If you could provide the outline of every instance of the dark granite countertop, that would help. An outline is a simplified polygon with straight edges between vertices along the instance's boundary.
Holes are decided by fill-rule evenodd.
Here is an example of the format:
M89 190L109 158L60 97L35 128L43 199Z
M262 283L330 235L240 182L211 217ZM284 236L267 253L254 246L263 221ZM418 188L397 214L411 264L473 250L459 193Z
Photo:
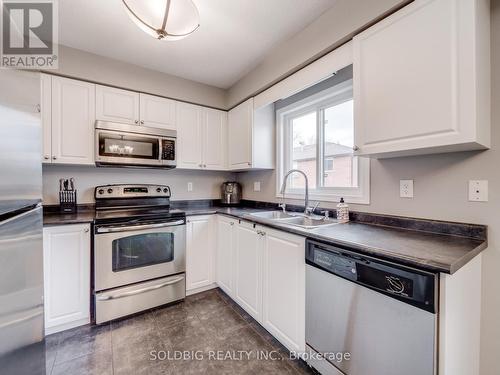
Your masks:
M486 226L417 219L403 218L392 216L356 213L352 213L355 221L346 223L309 230L269 221L249 215L253 212L268 211L276 206L235 207L231 208L212 205L204 205L198 204L179 204L174 206L185 211L187 216L200 215L220 214L256 223L265 226L282 230L316 240L347 248L365 254L425 270L452 274L463 266L487 247ZM52 225L82 223L91 223L94 219L94 211L88 207L73 214L62 214L54 212L44 212L44 225Z
M44 206L43 221L43 226L59 225L68 224L91 223L95 220L95 211L93 207L85 208L79 208L77 212L69 214L64 214L52 209L46 209Z

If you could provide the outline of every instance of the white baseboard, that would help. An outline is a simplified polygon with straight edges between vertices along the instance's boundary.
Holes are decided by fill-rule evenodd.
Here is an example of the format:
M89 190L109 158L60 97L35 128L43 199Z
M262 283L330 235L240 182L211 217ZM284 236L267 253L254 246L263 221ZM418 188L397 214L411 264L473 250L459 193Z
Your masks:
M83 319L82 319L70 322L55 326L51 327L45 327L45 336L59 332L67 330L80 326L85 325L90 323L90 318L85 318Z
M186 290L186 296L188 296L202 292L212 289L217 288L218 286L215 282L214 283L198 288L193 289L189 290Z

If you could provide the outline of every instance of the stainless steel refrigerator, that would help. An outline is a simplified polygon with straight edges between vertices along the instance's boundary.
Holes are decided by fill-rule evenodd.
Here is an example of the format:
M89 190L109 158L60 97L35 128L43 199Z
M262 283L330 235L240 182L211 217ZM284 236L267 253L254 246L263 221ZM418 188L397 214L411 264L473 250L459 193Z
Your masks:
M40 81L38 73L3 69L0 73L0 373L34 373L27 368L34 367L34 372L43 373L44 365L43 339L44 335L43 292L43 267L42 212L41 204L42 194L41 142L42 136L40 113Z

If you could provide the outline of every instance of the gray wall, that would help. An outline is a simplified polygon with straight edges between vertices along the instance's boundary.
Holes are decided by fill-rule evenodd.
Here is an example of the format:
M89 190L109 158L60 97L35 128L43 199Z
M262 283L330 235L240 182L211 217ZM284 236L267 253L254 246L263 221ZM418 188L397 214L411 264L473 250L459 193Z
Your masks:
M275 47L271 53L255 68L241 79L228 90L227 105L229 109L259 91L271 85L283 77L303 66L338 45L349 39L357 29L361 28L376 18L395 7L408 2L408 0L378 0L374 1L358 0L335 0L335 4L328 10L304 29L288 40Z
M163 73L80 50L60 45L59 54L59 69L55 71L48 71L48 73L55 73L81 79L84 79L133 90L140 91L181 100L222 109L226 109L226 91L222 89Z
M492 146L490 150L482 152L454 153L437 155L377 160L371 160L371 205L351 205L353 210L445 220L485 224L489 225L489 248L483 253L483 274L481 352L481 375L496 375L500 373L500 364L497 357L500 352L500 282L498 277L500 268L500 106L492 105ZM275 194L275 174L272 170L247 173L237 173L237 179L242 183L245 198L266 201L277 201ZM500 103L500 0L492 0L492 36L491 40L492 52L492 103ZM489 203L468 202L467 185L470 179L489 179ZM399 179L414 179L415 198L411 199L399 198ZM252 192L254 181L261 181L261 192ZM333 208L336 204L321 204ZM248 88L249 83L241 82ZM347 14L342 15L348 19Z
M195 199L216 199L220 197L220 184L224 181L234 179L234 174L223 172L174 170L134 169L124 168L98 168L90 166L77 166L43 165L43 196L44 204L58 204L59 179L74 177L78 195L78 203L94 203L94 186L99 185L125 183L136 183L165 184L170 186L172 191L172 200ZM187 192L187 182L193 182L193 192Z

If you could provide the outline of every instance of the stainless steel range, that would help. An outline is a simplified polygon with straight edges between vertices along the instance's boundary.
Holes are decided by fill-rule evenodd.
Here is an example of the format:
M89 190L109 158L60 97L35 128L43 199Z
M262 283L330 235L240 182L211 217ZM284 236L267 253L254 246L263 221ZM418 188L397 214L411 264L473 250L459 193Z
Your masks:
M95 187L96 215L94 230L94 267L95 315L97 324L185 298L185 212L170 209L170 187L162 185L107 185Z

